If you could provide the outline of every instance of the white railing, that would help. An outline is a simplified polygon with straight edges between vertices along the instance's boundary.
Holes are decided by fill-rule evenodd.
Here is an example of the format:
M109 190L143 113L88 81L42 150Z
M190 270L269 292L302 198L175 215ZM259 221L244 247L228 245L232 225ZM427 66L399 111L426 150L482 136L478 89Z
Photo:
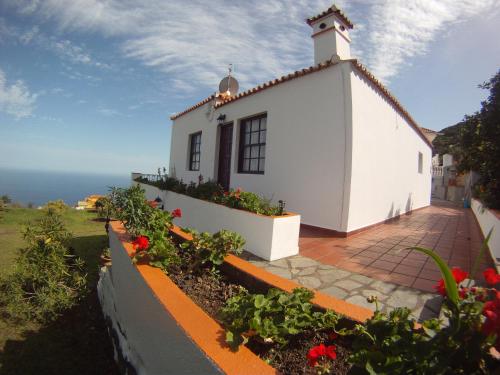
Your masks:
M443 166L432 166L432 177L443 177Z

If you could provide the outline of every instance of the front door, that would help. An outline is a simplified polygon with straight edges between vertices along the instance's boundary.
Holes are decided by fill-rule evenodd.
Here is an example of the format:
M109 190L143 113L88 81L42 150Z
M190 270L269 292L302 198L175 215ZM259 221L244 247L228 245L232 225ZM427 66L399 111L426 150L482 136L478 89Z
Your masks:
M233 123L229 124L223 125L220 128L219 156L218 171L218 182L226 191L229 190L230 183L231 161L232 145Z

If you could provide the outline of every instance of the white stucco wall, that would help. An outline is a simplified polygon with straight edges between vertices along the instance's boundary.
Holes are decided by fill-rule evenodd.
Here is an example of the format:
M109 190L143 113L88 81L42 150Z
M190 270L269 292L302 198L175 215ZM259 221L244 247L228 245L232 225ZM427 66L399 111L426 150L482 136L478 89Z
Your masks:
M485 207L480 201L476 199L471 199L471 207L474 214L485 238L488 234L491 229L492 233L488 245L493 259L495 263L498 271L500 268L500 261L497 260L500 259L500 215L496 214L491 210Z
M165 309L153 291L147 284L131 260L115 232L111 230L109 234L109 243L112 260L112 267L101 271L97 289L103 313L113 332L113 336L116 340L114 344L124 358L135 370L138 375L187 374L221 374L220 370L206 356Z
M195 181L200 173L206 178L217 178L218 136L217 116L225 113L227 122L234 121L231 175L230 186L261 194L276 201L281 199L286 201L286 209L302 215L302 223L338 230L341 226L342 206L344 183L344 159L346 139L344 110L346 106L344 92L344 80L341 72L342 64L286 82L220 107L213 113L207 104L176 119L173 124L170 166L175 169L176 176L186 182ZM266 166L264 175L238 174L237 169L240 119L267 112ZM187 171L189 134L202 130L200 172Z
M210 202L175 193L171 191L163 191L151 185L134 182L143 188L147 199L152 200L159 196L163 201L165 211L172 211L180 207L183 216L174 220L175 225L195 229L200 232L206 231L214 234L222 229L230 230L240 234L245 240L245 250L264 259L271 261L295 255L299 253L299 245L300 215L294 215L278 217L259 215L242 210L234 209Z
M351 74L352 100L352 140L352 173L350 181L348 215L347 231L355 230L430 204L431 188L431 148L393 107L374 85L358 72L353 69ZM418 173L418 152L423 154L422 173Z

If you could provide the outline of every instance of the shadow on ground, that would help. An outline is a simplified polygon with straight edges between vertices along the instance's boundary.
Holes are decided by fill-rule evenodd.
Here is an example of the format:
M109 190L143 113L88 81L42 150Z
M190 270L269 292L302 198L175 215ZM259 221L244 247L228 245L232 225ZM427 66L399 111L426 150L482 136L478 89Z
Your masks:
M93 374L113 375L119 373L113 359L113 349L100 308L96 290L98 276L99 258L102 248L106 246L107 240L106 235L75 237L71 244L77 254L86 262L89 282L89 290L87 294L76 306L65 312L54 322L47 324L36 330L25 330L20 340L9 340L5 343L4 350L0 352L0 375L13 374L28 375L35 374L39 375L50 374L70 374L74 375Z

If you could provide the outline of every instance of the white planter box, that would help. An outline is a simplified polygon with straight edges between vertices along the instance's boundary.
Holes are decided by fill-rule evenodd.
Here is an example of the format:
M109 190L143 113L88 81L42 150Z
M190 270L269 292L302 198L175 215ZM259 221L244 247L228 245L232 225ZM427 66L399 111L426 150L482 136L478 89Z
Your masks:
M182 218L175 219L175 224L179 226L214 233L222 229L230 230L241 234L246 241L245 250L266 260L275 260L299 254L299 245L300 215L292 214L281 216L266 216L232 208L168 191L162 191L155 187L141 183L140 186L145 189L147 199L152 200L159 196L164 202L166 210L171 211L177 208L182 209Z
M471 208L475 215L480 227L483 234L486 237L489 231L493 228L493 231L489 243L489 247L492 257L496 264L498 270L500 271L500 214L496 213L489 209L483 206L480 200L475 199L471 199Z

